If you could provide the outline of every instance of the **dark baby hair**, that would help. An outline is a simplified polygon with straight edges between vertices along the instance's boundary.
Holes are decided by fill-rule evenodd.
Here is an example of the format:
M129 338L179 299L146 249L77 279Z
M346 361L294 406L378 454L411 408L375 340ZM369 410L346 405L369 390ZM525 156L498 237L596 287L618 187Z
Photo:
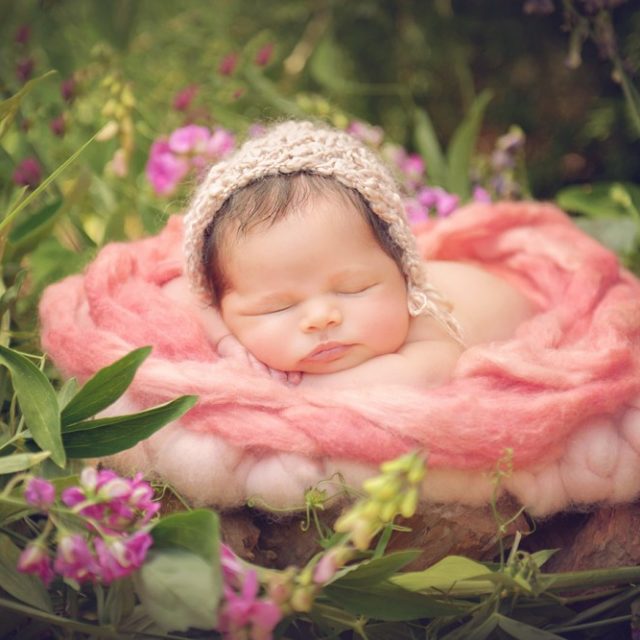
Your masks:
M235 237L240 238L256 227L272 225L316 196L330 194L338 196L353 205L370 227L381 248L392 258L402 273L402 249L391 239L387 223L374 213L359 192L343 185L333 178L302 171L294 173L270 175L254 181L232 193L224 202L205 230L204 235L203 268L214 306L218 306L229 285L222 267L220 257L225 245L230 241L229 231L235 231Z

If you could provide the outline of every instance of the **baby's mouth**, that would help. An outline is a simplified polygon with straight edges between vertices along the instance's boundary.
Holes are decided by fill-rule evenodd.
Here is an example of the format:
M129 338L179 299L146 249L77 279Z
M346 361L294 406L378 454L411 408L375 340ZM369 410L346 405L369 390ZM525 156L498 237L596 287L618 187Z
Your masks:
M303 358L302 362L330 362L340 358L350 349L352 345L347 345L337 342L327 342L321 344Z

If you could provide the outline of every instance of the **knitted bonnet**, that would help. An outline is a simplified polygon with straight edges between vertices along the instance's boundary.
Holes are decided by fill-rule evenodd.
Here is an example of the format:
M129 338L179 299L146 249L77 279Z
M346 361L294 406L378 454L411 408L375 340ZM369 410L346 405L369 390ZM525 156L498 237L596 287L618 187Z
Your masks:
M419 255L413 234L407 222L401 197L389 171L370 149L346 132L308 121L286 121L269 129L261 136L249 139L230 157L213 165L193 196L184 217L186 273L194 290L201 295L207 293L206 276L203 266L205 231L227 198L235 191L263 177L295 173L303 171L335 179L343 185L360 193L374 213L387 223L390 237L402 251L401 266L407 282L409 311L412 316L428 313L440 321L457 340L461 339L460 327L448 311L446 303L438 292L428 283L423 262Z

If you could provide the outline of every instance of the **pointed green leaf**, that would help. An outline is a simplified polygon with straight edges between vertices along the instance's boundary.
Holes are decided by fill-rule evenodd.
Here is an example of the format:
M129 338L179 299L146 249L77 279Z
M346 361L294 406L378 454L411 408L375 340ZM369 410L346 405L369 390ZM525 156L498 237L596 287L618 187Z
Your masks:
M52 611L51 601L46 589L40 579L35 576L18 572L17 565L20 554L20 550L16 547L8 536L0 533L0 587L17 599L43 611Z
M27 205L44 191L52 182L56 180L59 175L65 171L67 167L71 165L94 140L97 134L95 134L46 178L43 181L39 186L18 202L0 222L0 231L4 230L12 221Z
M152 528L151 533L154 540L154 549L173 548L180 548L201 556L210 563L217 563L219 551L219 518L215 512L203 508L189 512L172 514L164 517Z
M446 190L449 188L448 183L449 179L446 160L431 120L427 112L422 109L416 108L414 113L415 127L414 136L416 148L426 163L426 171L430 184L441 187Z
M24 98L33 88L37 84L56 73L55 71L50 71L42 75L27 82L17 93L0 103L0 138L2 138L12 124L18 112L21 102Z
M490 92L485 90L475 100L466 116L453 135L447 151L448 174L449 178L448 185L450 191L460 196L463 202L469 199L471 194L470 173L471 163L484 112L492 96Z
M391 578L393 583L412 591L425 591L434 590L446 593L463 593L467 592L471 594L493 591L492 583L469 582L470 580L487 575L488 571L483 564L462 556L448 556L425 570L400 574Z
M176 549L166 549L159 551L151 551L142 567L134 576L136 590L146 611L160 628L166 631L186 631L191 627L203 629L213 629L217 622L217 606L221 592L220 584L211 565L199 555Z
M14 226L9 235L9 240L12 250L21 249L24 254L25 248L31 247L45 234L50 231L61 209L62 203L62 199L56 199L30 215Z
M139 441L148 437L168 423L179 418L194 405L197 400L197 396L183 396L175 400L146 411L134 414L93 420L76 423L68 426L63 435L64 447L69 458L87 458L111 455L132 447Z
M403 589L389 582L383 582L370 586L363 586L359 588L354 588L336 583L325 586L322 593L337 604L354 614L384 621L400 621L441 616L457 615L468 610L468 605L427 596Z
M558 206L567 211L581 214L594 218L610 218L615 216L626 217L630 214L629 208L640 209L640 186L632 183L624 182L600 182L602 183L571 186L560 190L556 195L556 202ZM621 192L627 196L629 203L626 207L624 200L616 196Z
M79 386L76 379L72 377L65 381L59 391L57 396L59 408L60 408L61 412L71 400L77 393L79 389Z
M98 371L71 400L62 411L61 418L63 427L86 419L96 414L111 405L124 393L131 383L138 368L151 352L151 347L142 347L131 352L114 363Z
M362 562L354 568L347 571L331 583L352 587L368 585L385 580L397 571L408 564L420 555L420 551L409 550L392 553L377 559Z
M64 466L66 459L61 437L60 415L56 395L54 390L46 376L29 359L13 350L0 345L0 362L10 370L14 389L23 415L34 440L43 451L50 451L52 460L60 466Z
M42 451L44 452L32 453L16 453L6 456L0 457L0 475L19 472L30 468L43 461L51 455L49 451Z
M547 631L533 627L529 625L496 613L499 628L505 631L513 638L517 640L563 640L563 637Z
M559 551L559 549L544 549L531 554L531 559L535 564L539 568L543 566L547 561Z

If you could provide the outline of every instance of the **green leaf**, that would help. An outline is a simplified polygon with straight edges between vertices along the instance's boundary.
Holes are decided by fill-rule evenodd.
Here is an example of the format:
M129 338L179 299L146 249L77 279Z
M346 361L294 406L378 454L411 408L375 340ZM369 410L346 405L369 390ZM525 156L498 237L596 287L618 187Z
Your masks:
M364 586L385 580L397 571L408 564L420 555L421 551L407 550L388 554L380 558L363 562L354 568L349 568L332 583L351 587Z
M12 124L17 114L21 103L24 98L33 88L37 84L56 73L55 71L50 71L42 75L27 82L17 93L0 103L0 138L2 138Z
M589 217L598 218L624 217L629 216L629 208L616 194L622 189L627 193L632 204L636 209L640 208L640 186L631 183L621 182L603 182L590 185L581 185L568 187L561 190L556 194L556 203L564 210L585 215Z
M447 151L448 177L448 190L459 195L463 202L468 200L471 194L470 171L472 157L475 149L476 142L485 110L492 96L491 91L485 90L475 100L466 116L453 135Z
M595 219L589 218L575 218L574 221L576 225L586 233L594 238L621 257L630 255L634 250L640 237L640 226L636 224L633 220L625 217L608 216Z
M430 567L422 571L405 573L392 577L391 581L395 584L411 591L424 591L435 590L439 592L462 594L466 593L475 594L493 590L493 586L485 581L484 585L476 581L481 576L486 576L488 570L483 564L462 556L448 556Z
M558 549L545 549L532 553L530 557L537 567L540 568L552 557L560 550Z
M86 142L64 162L46 178L43 181L40 185L17 203L0 222L0 231L4 230L13 220L26 206L49 186L62 173L71 165L94 140L97 134L95 134Z
M0 457L0 475L19 472L30 468L43 461L51 455L49 451L42 451L44 452L32 453L16 453Z
M61 437L60 415L55 391L44 373L25 357L11 349L0 345L0 362L10 370L14 389L18 399L22 413L34 439L40 448L45 451L50 451L52 460L61 467L65 464L66 458Z
M422 109L416 108L414 115L415 127L414 136L416 148L425 161L426 165L426 172L429 179L429 183L441 187L446 190L449 188L449 178L446 160L431 120L427 112Z
M169 422L179 418L197 402L197 396L183 396L175 400L146 411L134 414L93 420L75 423L67 427L63 435L64 447L69 458L87 458L111 455L132 447L139 441L148 437Z
M191 627L203 629L212 629L217 624L217 606L221 593L220 582L211 564L199 555L176 549L166 549L159 551L151 551L142 567L134 576L136 590L146 611L160 628L166 631L186 631Z
M515 620L499 614L494 614L498 621L499 628L505 631L513 638L517 640L563 640L563 637L547 631L533 627L527 624Z
M98 371L71 400L62 411L61 418L63 429L68 425L84 420L96 414L111 405L124 393L131 383L138 368L151 352L151 347L142 347L131 352L114 363Z
M132 579L130 578L117 580L110 585L104 605L104 616L101 624L110 624L118 627L122 620L127 618L132 615L135 607L136 601Z
M200 509L189 512L172 514L161 519L151 530L151 534L154 540L154 549L177 548L191 552L202 557L214 566L218 563L219 553L219 518L215 512L204 509Z
M20 554L20 550L16 547L8 536L0 533L0 587L17 599L43 611L52 611L52 604L46 589L40 580L35 576L18 572L17 565Z
M72 377L66 380L58 392L57 398L59 407L61 412L71 400L77 393L79 389L79 386L76 379Z
M443 616L457 615L464 612L468 609L467 604L454 604L450 601L427 596L403 589L389 582L382 582L377 584L359 588L333 583L326 586L323 591L324 595L351 613L383 621L400 621Z
M62 199L57 199L49 203L14 226L9 235L9 240L12 250L32 246L44 235L49 232L61 210L62 203Z

